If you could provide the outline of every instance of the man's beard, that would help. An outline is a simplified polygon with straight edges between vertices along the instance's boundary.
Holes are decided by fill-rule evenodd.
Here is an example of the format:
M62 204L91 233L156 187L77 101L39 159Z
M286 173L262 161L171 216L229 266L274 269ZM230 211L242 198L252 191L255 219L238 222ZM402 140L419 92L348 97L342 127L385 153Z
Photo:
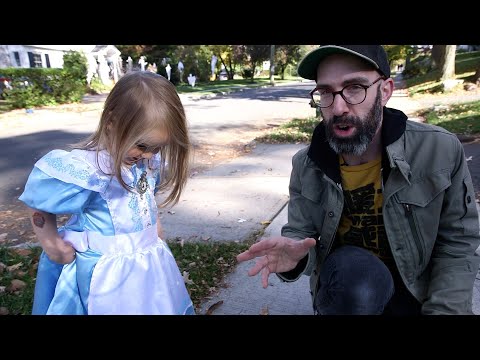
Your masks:
M381 104L381 93L379 87L376 97L375 102L370 110L363 120L359 117L351 116L342 117L334 116L325 123L327 141L332 149L338 154L342 154L359 156L363 154L371 143L380 124L383 108ZM337 138L334 132L334 125L338 123L343 123L351 126L355 126L355 132L353 136L345 138Z

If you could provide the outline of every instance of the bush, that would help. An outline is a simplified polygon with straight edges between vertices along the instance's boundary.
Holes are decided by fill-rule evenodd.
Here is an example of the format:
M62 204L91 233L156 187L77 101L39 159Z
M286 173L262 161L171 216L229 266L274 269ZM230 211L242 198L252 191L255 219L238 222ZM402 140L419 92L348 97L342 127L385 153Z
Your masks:
M242 71L241 76L245 79L250 79L252 76L252 69L246 68L245 67Z
M430 57L419 57L414 60L408 64L402 74L405 79L410 78L421 75L425 75L427 73L432 70L432 65Z
M2 75L7 78L11 79L10 84L12 88L3 90L3 95L13 108L29 108L35 106L42 106L73 102L80 102L87 89L86 77L87 71L87 61L84 53L74 52L69 52L64 55L64 69L24 68L12 68L2 69Z

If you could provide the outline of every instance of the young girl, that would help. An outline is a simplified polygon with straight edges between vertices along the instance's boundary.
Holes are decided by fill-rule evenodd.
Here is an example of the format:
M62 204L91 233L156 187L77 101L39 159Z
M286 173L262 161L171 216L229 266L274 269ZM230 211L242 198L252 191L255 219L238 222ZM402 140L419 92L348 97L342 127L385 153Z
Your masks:
M43 249L39 264L34 297L33 314L194 314L194 308L175 260L166 243L162 241L155 194L158 190L171 189L160 206L177 203L186 182L190 146L184 109L174 86L162 76L147 71L135 71L123 76L114 87L106 100L98 128L87 140L71 151L53 150L38 161L30 175L20 200L30 207L32 225ZM72 214L65 226L57 229L56 214Z

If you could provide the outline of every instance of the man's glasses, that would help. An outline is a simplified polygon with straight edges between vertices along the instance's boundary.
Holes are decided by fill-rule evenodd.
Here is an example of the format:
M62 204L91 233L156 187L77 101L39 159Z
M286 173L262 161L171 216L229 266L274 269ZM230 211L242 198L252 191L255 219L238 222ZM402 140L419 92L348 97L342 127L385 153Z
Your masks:
M310 104L313 107L326 108L332 105L335 97L338 93L349 105L356 105L362 103L366 98L367 93L367 89L369 88L380 80L385 78L384 77L380 77L371 84L369 85L355 84L351 84L346 86L341 90L336 92L323 89L316 88L311 91L310 94L311 99Z
M164 145L155 146L151 146L143 143L139 143L135 145L137 148L138 149L144 153L151 153L155 154L159 152L163 146Z

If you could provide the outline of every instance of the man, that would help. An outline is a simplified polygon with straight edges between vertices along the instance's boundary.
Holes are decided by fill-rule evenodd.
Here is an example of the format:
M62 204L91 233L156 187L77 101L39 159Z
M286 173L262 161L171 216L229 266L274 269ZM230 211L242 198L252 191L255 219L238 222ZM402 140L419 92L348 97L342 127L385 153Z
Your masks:
M311 144L293 157L289 190L288 221L282 228L281 236L263 239L236 257L239 262L258 257L255 266L248 271L252 277L262 271L262 284L267 287L269 273L276 273L283 281L295 281L303 274L309 275L314 311L318 314L373 314L396 315L435 314L472 314L472 290L480 259L475 252L480 243L478 218L472 181L461 144L456 136L439 127L409 121L403 112L385 106L392 95L394 86L386 53L380 45L326 45L313 50L299 63L298 74L304 78L316 80L316 86L310 93L311 103L319 108L323 119L314 131Z

